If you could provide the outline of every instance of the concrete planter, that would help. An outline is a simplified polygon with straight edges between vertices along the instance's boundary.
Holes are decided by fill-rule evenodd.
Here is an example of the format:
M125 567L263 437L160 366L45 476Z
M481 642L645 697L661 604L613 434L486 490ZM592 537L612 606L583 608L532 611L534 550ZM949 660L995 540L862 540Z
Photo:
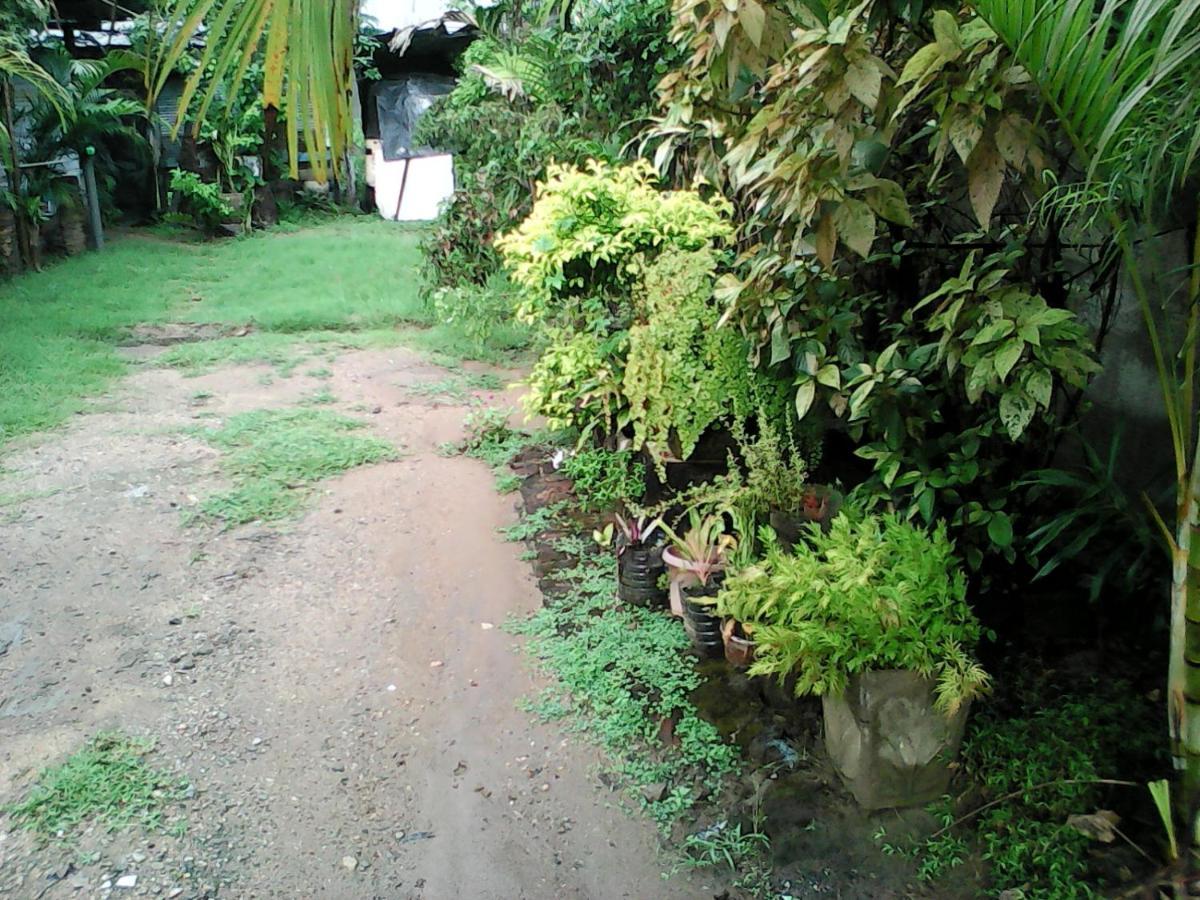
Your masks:
M869 810L923 805L945 794L951 777L950 765L958 754L970 705L966 704L953 716L947 717L934 708L934 681L910 671L884 670L851 676L845 695L822 697L826 748L841 777L859 804Z

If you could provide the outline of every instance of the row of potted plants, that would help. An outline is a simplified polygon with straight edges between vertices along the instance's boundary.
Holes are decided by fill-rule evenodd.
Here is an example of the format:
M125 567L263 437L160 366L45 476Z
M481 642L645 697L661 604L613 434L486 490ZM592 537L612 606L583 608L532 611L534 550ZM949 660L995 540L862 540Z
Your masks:
M822 698L827 750L861 805L877 808L925 803L944 792L971 701L987 687L988 677L971 655L982 634L965 598L966 581L943 527L927 531L892 514L872 515L857 510L835 515L841 499L831 490L808 492L796 530L786 535L733 508L704 513L689 511L686 528L678 532L659 520L617 518L620 597L643 605L662 601L665 586L673 614L681 616L695 651L703 657L723 657L752 676L777 678L799 695L816 695Z

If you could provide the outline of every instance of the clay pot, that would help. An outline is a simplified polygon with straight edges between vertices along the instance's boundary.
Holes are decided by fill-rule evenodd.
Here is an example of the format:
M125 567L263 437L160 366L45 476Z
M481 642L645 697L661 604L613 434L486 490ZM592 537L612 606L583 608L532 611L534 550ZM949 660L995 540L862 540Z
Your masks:
M660 578L666 571L661 543L651 543L647 544L627 545L618 553L618 594L621 600L632 605L648 607L665 605L667 597L665 590L659 587Z
M697 583L681 586L684 626L695 652L703 658L721 658L724 654L724 644L721 621L714 613L714 606L710 603L703 602L703 598L710 598L716 595L720 589L723 578L723 572L710 577L708 583L704 585Z
M755 655L755 642L744 635L741 630L739 623L732 619L726 619L722 627L722 633L725 659L735 668L747 668L753 663Z
M935 710L935 681L908 670L880 670L852 675L843 696L822 696L826 748L835 768L859 804L868 810L925 805L945 794L952 775L951 767L960 747L970 704L966 704L952 717Z
M832 519L840 511L844 498L841 493L828 486L818 485L811 488L812 502L799 511L773 508L769 511L769 523L779 536L782 545L789 548L799 543L806 532L806 526L812 522L818 522L823 532L828 532Z

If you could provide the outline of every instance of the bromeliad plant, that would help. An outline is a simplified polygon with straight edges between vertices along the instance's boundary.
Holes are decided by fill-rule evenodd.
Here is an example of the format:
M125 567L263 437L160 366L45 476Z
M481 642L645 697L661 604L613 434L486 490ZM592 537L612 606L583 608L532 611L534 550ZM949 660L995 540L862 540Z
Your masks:
M689 528L681 535L666 525L662 526L670 541L670 549L664 552L664 560L679 580L705 587L719 574L724 572L728 556L737 546L737 538L728 532L724 515L717 513L702 515L696 508L689 511Z
M873 670L905 669L936 679L937 708L950 715L987 688L988 676L970 656L983 633L966 600L966 579L942 524L929 532L894 515L844 514L834 519L827 534L813 525L806 544L797 547L794 554L786 552L769 528L764 530L765 555L761 562L728 578L715 603L718 615L736 620L753 633L757 654L749 674L786 679L794 673L796 694L840 694L852 675Z
M625 517L618 513L614 515L614 521L621 537L617 541L617 551L619 556L626 548L646 546L657 534L663 531L663 523L661 518L652 518L646 515L632 515Z

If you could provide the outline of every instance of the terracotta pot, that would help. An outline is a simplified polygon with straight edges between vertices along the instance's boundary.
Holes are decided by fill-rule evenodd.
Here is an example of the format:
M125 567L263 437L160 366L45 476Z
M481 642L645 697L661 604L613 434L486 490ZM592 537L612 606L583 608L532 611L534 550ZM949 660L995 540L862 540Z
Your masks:
M733 666L737 668L747 668L753 663L755 655L755 642L742 634L735 633L739 630L739 624L733 619L726 619L722 627L725 659Z
M832 519L839 513L845 497L838 491L828 486L816 485L811 490L814 495L814 503L800 510L783 510L773 507L769 512L769 523L778 535L783 546L791 547L800 542L806 532L808 523L818 522L823 532L828 532Z

